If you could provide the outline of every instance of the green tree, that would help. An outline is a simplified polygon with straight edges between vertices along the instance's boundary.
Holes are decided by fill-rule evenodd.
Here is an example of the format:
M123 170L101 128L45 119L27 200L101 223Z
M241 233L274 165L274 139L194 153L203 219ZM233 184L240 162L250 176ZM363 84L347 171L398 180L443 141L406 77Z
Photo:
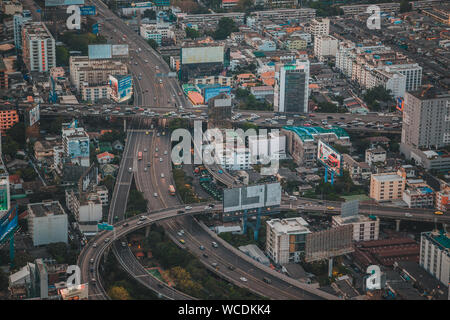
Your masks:
M113 286L108 290L108 294L111 299L116 300L130 300L130 296L128 292L124 287L118 286Z
M114 184L115 180L113 176L109 175L105 177L101 182L102 185L105 185L109 192L111 194L114 188Z
M155 50L157 49L159 45L158 44L154 39L148 39L147 41L150 46Z
M6 291L8 287L8 283L9 283L7 274L1 269L0 270L0 292L2 291Z
M400 3L400 13L408 12L412 10L412 7L410 3L409 4L409 0L402 0Z
M199 37L200 37L200 32L197 30L193 28L187 27L185 29L186 35L188 38L195 39Z
M235 32L239 30L236 25L233 19L226 17L224 17L220 19L217 27L213 34L213 38L216 40L223 40L227 38L232 32Z
M70 54L68 49L64 46L56 46L56 60L57 66L67 66L69 63Z

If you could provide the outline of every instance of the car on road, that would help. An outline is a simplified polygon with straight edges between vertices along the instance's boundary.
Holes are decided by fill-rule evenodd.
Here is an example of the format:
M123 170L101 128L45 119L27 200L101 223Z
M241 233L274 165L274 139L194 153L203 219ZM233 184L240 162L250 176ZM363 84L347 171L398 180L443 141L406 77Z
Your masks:
M144 152L147 152L147 148L144 148Z
M408 217L412 217L412 214L411 214L407 212L406 214L405 212L405 216Z
M212 265L210 266L214 266L212 267L216 268L218 267L218 264L215 262L214 262L210 264Z
M164 152L164 155L167 155L168 153L168 151L166 149Z
M185 233L183 229L182 228L179 232L182 234L184 234Z
M177 235L181 237L183 234L180 232L178 232Z
M144 167L144 171L147 172L148 170L148 168L146 167Z
M443 212L441 211L435 211L434 214L437 215L443 215Z
M92 277L91 282L92 285L96 285L96 280L97 279L93 278Z
M205 258L208 258L208 255L205 253L204 252L202 256Z
M156 285L160 288L164 288L163 284L159 283Z
M128 227L129 225L129 223L127 222L123 224L123 227Z
M218 244L215 242L210 243L212 244L212 247L217 248L218 248Z
M142 219L141 221L140 219L137 223L137 225L139 225L143 223Z
M180 214L184 213L186 211L182 210L178 210L177 213Z
M185 244L185 240L181 239L179 239L179 242L183 244Z
M157 136L158 137L160 137L160 133L158 131Z
M160 158L159 161L162 162L163 160L163 158Z
M159 150L156 146L155 151L156 152L160 151Z
M230 265L229 264L228 269L232 271L236 269L235 268L233 265Z
M106 243L108 243L110 240L110 238L107 238L103 241Z
M132 172L132 168L130 166L128 169L129 174L130 173Z
M121 244L122 247L127 247L127 246L126 242L122 241Z
M96 248L97 247L97 243L93 243L93 248Z
M205 206L204 209L205 210L210 210L210 207L209 206Z
M144 134L149 135L149 131L145 131L147 132Z
M92 257L90 260L91 265L93 262L94 264L94 259Z
M151 162L148 162L147 165L147 167L150 167L151 166Z
M247 278L243 277L240 277L240 280L243 282L247 282L248 281Z
M185 210L190 210L193 208L191 206L187 206L186 205Z
M158 197L158 194L156 193L152 194L155 196L153 197Z
M335 208L331 206L329 206L328 205L327 210L334 210Z
M263 280L265 283L269 284L273 283L272 282L269 278L265 277L264 276Z
M201 246L200 244L199 249L203 251L204 249L205 251L205 248L202 244Z
M165 177L164 174L165 173L161 173L161 178L164 178Z
M162 79L159 79L159 83L162 84Z

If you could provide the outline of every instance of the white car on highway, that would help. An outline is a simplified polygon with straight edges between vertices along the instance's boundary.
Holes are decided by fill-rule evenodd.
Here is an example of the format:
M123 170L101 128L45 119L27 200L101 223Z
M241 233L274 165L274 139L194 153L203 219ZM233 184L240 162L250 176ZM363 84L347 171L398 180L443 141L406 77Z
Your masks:
M190 210L193 208L191 206L187 206L186 205L185 210Z
M240 280L243 282L247 282L247 278L243 277L240 277Z

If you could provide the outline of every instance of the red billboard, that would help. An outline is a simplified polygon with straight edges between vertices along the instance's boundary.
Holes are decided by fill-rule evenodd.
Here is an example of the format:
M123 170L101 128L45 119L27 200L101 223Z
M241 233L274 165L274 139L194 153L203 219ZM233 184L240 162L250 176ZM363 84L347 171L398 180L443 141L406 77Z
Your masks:
M321 140L318 140L318 152L317 157L319 162L326 167L331 171L338 175L342 175L342 157L340 153L339 153L330 146Z

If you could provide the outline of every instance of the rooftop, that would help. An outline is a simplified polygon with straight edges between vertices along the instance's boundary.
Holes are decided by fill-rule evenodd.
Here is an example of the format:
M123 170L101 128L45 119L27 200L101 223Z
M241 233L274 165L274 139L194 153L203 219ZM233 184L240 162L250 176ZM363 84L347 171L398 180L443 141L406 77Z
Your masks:
M283 220L278 219L274 219L267 221L267 224L272 228L278 233L286 234L297 233L310 233L309 229L307 228L308 224L303 218L297 217L296 218L282 219Z
M349 137L348 133L343 129L337 126L332 126L331 130L320 127L289 127L285 126L283 129L295 132L301 139L303 141L313 141L315 137L329 134L333 134L339 139L348 139Z
M38 203L28 204L28 208L29 214L30 216L39 217L43 217L49 215L64 215L65 213L61 205L58 201L44 201L40 203Z
M376 180L381 182L390 181L401 181L404 179L396 173L392 172L393 173L386 173L376 174L372 174L372 177Z

